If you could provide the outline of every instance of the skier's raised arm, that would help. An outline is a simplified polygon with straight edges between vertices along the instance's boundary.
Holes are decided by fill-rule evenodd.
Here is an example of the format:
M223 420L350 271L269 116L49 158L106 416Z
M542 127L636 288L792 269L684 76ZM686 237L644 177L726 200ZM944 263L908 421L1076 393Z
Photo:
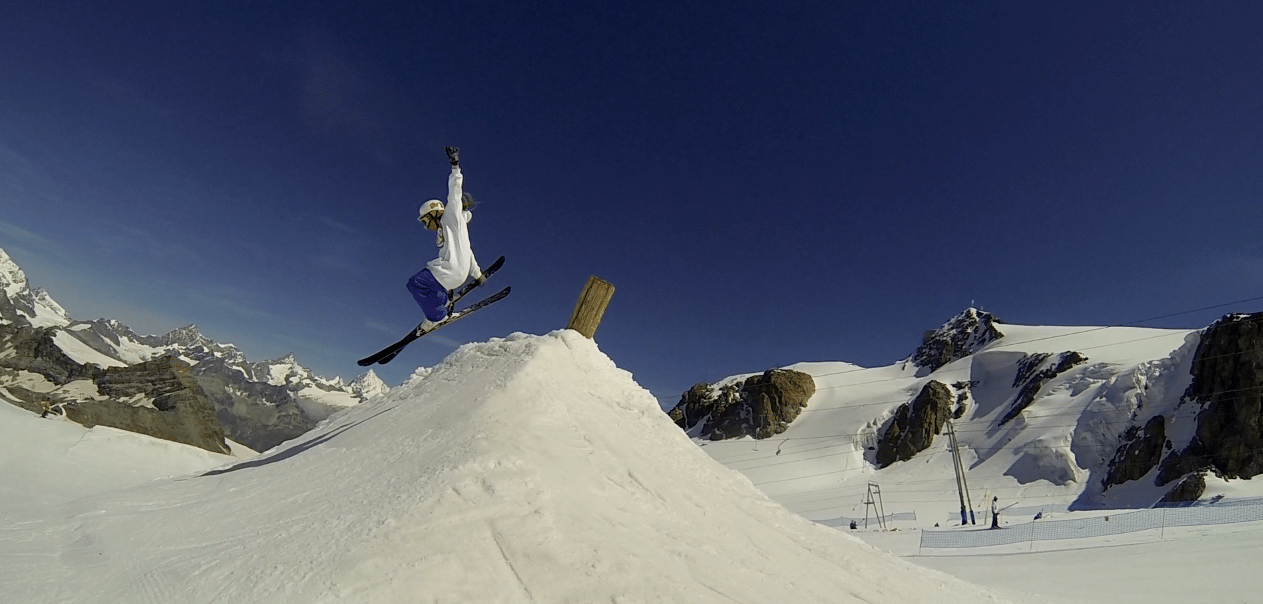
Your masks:
M459 164L459 149L454 147L447 147L446 151L452 167L449 176L447 210L443 218L445 231L454 234L453 259L457 265L468 269L460 278L462 282L470 278L481 283L482 273L471 246L468 231L468 224L472 217L472 204L467 204L466 200L472 201L472 197L468 197L463 190L463 176Z

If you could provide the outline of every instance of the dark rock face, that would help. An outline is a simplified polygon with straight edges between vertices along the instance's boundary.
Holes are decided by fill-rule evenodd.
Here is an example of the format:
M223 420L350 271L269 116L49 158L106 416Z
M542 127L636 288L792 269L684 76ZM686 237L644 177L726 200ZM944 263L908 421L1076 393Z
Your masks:
M1051 355L1047 353L1030 354L1019 363L1019 369L1012 386L1020 391L1011 408L1001 419L999 423L1001 426L1014 419L1033 403L1040 390L1052 379L1077 365L1084 363L1089 359L1078 352L1068 351L1060 354L1056 363L1042 369L1038 370Z
M960 381L952 384L957 393L956 400L956 406L952 414L952 419L959 419L965 415L968 410L971 396L971 389L977 386L980 382L976 380Z
M930 381L913 400L900 406L879 442L876 455L876 461L879 468L884 468L898 461L905 461L928 448L951 416L956 397L948 386L938 381Z
M704 422L697 436L711 440L719 440L749 436L759 439L768 438L785 431L815 392L815 384L810 375L793 370L775 369L717 389L706 383L699 383L683 394L680 401L668 414L682 429L689 430Z
M37 330L17 346L31 354L6 358L3 367L40 373L52 384L64 385L77 380L91 380L101 396L97 398L69 398L62 394L50 395L12 386L7 390L19 399L13 403L39 414L49 406L61 405L69 419L89 428L102 425L187 444L218 453L230 453L223 431L216 421L214 407L191 374L188 365L174 358L162 358L131 366L102 369L95 365L81 365L68 358L52 342L47 330ZM141 400L151 401L153 407L139 404Z
M1122 442L1109 466L1108 472L1103 481L1103 486L1107 489L1112 486L1141 478L1157 467L1163 455L1166 441L1165 418L1159 415L1150 419L1143 427L1131 426L1123 436Z
M214 407L191 374L189 365L177 359L167 357L130 366L105 369L95 381L99 392L113 400L87 402L70 408L67 415L70 419L90 428L96 425L104 425L199 447L217 453L230 453L221 428L216 421ZM152 398L152 407L130 405L120 400L135 397Z
M1004 323L990 313L971 308L950 320L938 329L925 334L922 345L912 354L911 361L917 366L933 371L951 362L970 355L1004 335L995 325Z
M1165 459L1157 483L1161 485L1203 468L1209 468L1224 478L1250 478L1263 472L1263 312L1250 315L1228 315L1208 327L1201 339L1192 364L1193 378L1180 403L1201 405L1194 439L1186 449Z
M229 381L223 372L208 371L200 364L194 370L197 382L212 402L216 410L215 417L224 430L232 439L258 451L264 451L280 443L297 437L314 427L315 423L303 412L286 387L242 380Z
M10 346L16 353L0 360L0 365L11 369L27 371L40 374L53 383L63 384L75 379L90 378L101 369L93 365L82 365L69 358L54 342L52 329L15 328L4 325L5 331L4 337L6 348Z
M1196 501L1201 497L1205 490L1206 484L1205 475L1202 473L1196 473L1187 476L1163 496L1159 503L1176 503Z
M1192 443L1182 451L1167 455L1162 461L1159 467L1159 471L1155 478L1155 485L1162 486L1195 473L1201 473L1207 471L1216 471L1198 440L1194 439Z

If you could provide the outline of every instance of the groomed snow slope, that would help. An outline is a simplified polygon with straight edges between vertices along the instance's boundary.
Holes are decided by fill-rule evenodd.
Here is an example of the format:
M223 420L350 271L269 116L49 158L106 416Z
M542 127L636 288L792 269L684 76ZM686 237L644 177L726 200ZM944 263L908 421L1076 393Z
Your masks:
M252 603L545 602L998 602L995 593L899 560L829 528L813 524L771 502L742 476L705 455L661 412L655 399L601 353L592 342L566 330L543 336L521 335L460 348L430 374L373 401L334 416L315 430L257 458L190 477L154 482L49 508L25 518L5 518L0 530L23 537L0 547L0 602Z

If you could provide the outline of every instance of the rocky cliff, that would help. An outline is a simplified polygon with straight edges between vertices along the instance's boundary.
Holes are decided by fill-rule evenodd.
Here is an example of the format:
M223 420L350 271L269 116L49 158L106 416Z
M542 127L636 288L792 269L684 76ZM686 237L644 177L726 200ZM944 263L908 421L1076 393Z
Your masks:
M878 442L876 457L877 467L884 468L898 461L906 461L930 447L936 435L940 434L947 421L952 417L952 409L956 402L956 396L948 386L942 382L931 380L910 403L905 403L898 408Z
M1032 404L1040 392L1048 382L1076 366L1087 362L1088 358L1077 352L1067 351L1058 355L1050 362L1054 355L1047 353L1038 353L1025 356L1018 364L1018 371L1012 386L1019 390L1009 410L1001 419L999 424L1003 425L1016 418L1028 407Z
M1208 327L1203 335L1192 363L1192 380L1180 403L1197 408L1195 433L1188 445L1164 459L1156 483L1164 485L1195 472L1210 471L1224 478L1251 478L1263 473L1263 312L1247 315L1229 315Z
M1004 322L990 313L970 307L937 329L925 333L923 341L910 358L912 363L928 372L932 372L953 361L961 359L976 352L988 344L1002 337L1003 333L996 327Z
M7 341L17 353L0 360L0 375L19 375L18 383L10 383L4 390L3 400L42 415L62 415L86 427L107 426L194 446L218 453L230 453L224 433L215 418L215 408L191 374L189 366L177 359L166 357L129 366L102 368L95 365L77 363L62 352L55 344L48 328L15 330L10 326L0 326L0 332L9 332Z
M1143 478L1159 465L1167 445L1165 417L1158 414L1146 422L1143 427L1137 426L1128 427L1121 438L1121 442L1115 456L1110 462L1106 476L1103 480L1104 488Z
M680 401L669 413L678 426L701 438L716 440L749 436L759 439L768 438L784 431L806 405L808 400L815 392L815 384L810 375L795 370L771 369L762 374L715 385L700 383L685 392Z

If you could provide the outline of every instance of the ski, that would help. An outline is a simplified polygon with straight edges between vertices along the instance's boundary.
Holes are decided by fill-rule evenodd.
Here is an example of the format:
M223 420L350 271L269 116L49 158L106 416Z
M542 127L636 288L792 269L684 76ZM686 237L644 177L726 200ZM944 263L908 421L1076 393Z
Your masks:
M449 292L449 300L447 304L447 314L452 315L455 303L473 290L481 285L479 282L471 281L458 289ZM505 257L501 256L486 269L482 273L484 284L487 279L501 268L505 261Z
M420 324L406 335L403 339L377 353L356 362L361 366L367 366L375 364L387 364L409 344L413 341L425 335L463 318L504 298L510 293L511 287L506 286L504 289L459 311L450 314L447 318L438 322L429 329L422 332Z

